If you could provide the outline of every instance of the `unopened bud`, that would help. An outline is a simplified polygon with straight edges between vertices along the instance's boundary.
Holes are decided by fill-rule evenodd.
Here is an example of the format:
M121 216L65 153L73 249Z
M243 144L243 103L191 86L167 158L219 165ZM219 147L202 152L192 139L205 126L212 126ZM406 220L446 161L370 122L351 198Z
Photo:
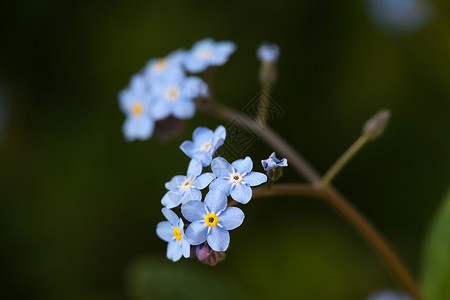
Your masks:
M366 122L363 128L363 134L368 136L370 140L376 139L382 135L389 121L390 117L390 111L386 110L382 110Z
M204 262L210 265L210 266L214 266L218 263L226 258L226 255L224 251L218 251L211 250L211 255L207 257L207 258Z
M203 245L196 246L195 249L195 253L199 261L203 261L208 258L211 254L210 249L206 244L201 244Z

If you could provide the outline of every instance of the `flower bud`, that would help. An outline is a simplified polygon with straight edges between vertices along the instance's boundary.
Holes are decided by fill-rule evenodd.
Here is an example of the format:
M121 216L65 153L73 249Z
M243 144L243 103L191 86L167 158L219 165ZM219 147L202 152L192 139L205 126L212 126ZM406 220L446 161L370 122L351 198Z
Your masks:
M211 254L211 250L206 244L202 244L195 247L195 254L199 260L199 261L203 261L208 258Z
M366 122L363 128L363 134L368 136L370 140L376 139L382 135L389 121L390 117L390 111L386 110L382 110Z

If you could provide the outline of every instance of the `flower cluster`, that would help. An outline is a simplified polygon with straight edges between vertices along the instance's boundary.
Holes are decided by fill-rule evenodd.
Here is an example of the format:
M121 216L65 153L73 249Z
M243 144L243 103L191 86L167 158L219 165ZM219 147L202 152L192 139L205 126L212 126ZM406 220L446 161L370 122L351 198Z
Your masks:
M224 257L223 251L227 251L230 241L229 231L239 227L244 219L244 213L240 208L228 206L231 199L243 204L248 203L252 196L252 186L259 185L267 181L267 177L262 173L252 171L253 163L250 156L230 163L221 157L212 158L215 152L224 142L227 133L223 126L219 126L215 131L202 127L197 128L193 134L193 141L185 141L180 147L185 154L191 159L186 176L182 175L176 176L165 184L167 191L160 203L165 206L162 211L167 220L159 223L156 230L157 235L163 240L168 242L167 251L167 257L173 261L179 260L182 256L189 257L191 252L196 254L199 260L214 264ZM171 209L178 207L181 203L181 214L190 224L186 224ZM202 192L209 184L209 190L203 198ZM205 167L211 167L212 172L202 172Z
M164 58L150 60L142 71L132 77L127 88L121 91L119 95L120 108L127 117L123 125L123 134L128 141L137 140L146 140L152 136L156 122L172 116L179 119L189 119L194 116L196 109L194 99L208 96L208 88L206 84L201 78L194 76L188 76L187 73L199 73L205 71L208 67L223 65L235 50L235 45L229 41L216 42L211 39L205 39L194 44L191 50L176 50Z

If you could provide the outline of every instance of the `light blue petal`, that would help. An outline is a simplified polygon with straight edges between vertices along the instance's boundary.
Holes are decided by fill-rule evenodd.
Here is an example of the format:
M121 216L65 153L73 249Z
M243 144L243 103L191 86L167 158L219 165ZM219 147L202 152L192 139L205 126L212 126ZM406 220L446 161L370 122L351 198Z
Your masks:
M248 185L244 184L238 184L231 188L231 196L234 200L243 204L245 204L249 202L252 196L252 191L250 187Z
M221 146L222 146L226 137L226 130L224 126L220 125L221 126L218 126L214 132L214 140L213 138L214 150L216 150Z
M198 73L203 71L207 69L208 65L209 65L207 61L199 60L193 56L191 54L190 56L185 62L185 69L191 73Z
M218 177L228 177L232 172L233 171L231 166L225 159L221 157L218 157L214 159L211 164L211 168L214 174Z
M192 188L190 189L185 191L182 196L181 201L182 204L185 204L189 202L190 201L200 201L202 198L202 193L198 189Z
M240 226L242 223L244 219L244 214L242 210L236 207L228 207L220 214L219 219L219 224L227 230L232 230Z
M230 240L229 232L226 230L217 226L211 228L211 230L207 236L207 240L210 247L215 251L224 251L228 248Z
M182 199L181 201L182 196L178 192L168 191L164 196L161 201L161 204L165 206L167 208L173 208L177 206L181 203Z
M216 44L215 54L210 60L211 65L213 65L217 66L225 64L228 60L229 56L235 51L236 47L234 43L228 41L224 41Z
M285 158L283 158L279 164L278 162L278 166L281 167L286 167L288 166L287 159Z
M169 259L175 262L177 261L181 258L182 254L182 250L180 242L176 240L173 240L168 243L167 252L167 254L166 254Z
M198 189L200 190L204 188L209 184L212 183L210 182L216 178L216 177L213 173L209 172L207 173L205 173L196 178L196 179L194 182L194 186Z
M207 232L207 228L208 226L204 223L196 222L194 222L190 224L186 230L185 234L188 242L192 245L197 245L202 243L206 241ZM194 202L190 202L188 203L192 203Z
M170 182L166 182L165 187L169 190L173 190L181 186L181 185L184 181L186 178L186 176L178 175L172 178Z
M265 174L258 172L250 172L244 176L244 182L251 186L256 186L261 184L267 181L267 177Z
M212 151L199 151L195 156L195 158L201 161L203 167L206 167L210 165L212 160Z
M199 201L191 201L181 206L181 211L184 218L191 222L199 221L200 220L204 220L204 218L207 214L206 210L205 205L203 202Z
M194 102L190 99L188 100L180 100L175 102L173 108L173 115L178 118L181 119L189 119L193 117L195 113L196 107Z
M157 100L159 101L156 101L152 110L151 109L151 114L155 120L159 120L163 119L167 117L171 114L172 108L172 104L167 102L168 101L161 100Z
M208 192L205 197L204 203L208 209L210 213L213 213L217 214L221 212L226 209L227 203L227 196L225 193L218 189L213 189Z
M192 159L189 164L187 172L187 177L192 179L195 177L196 177L201 174L202 170L203 169L202 164L199 160L195 159Z
M186 78L183 88L182 93L187 97L192 99L197 97L200 96L207 96L208 88L206 84L201 78L195 76L191 76Z
M201 145L208 142L211 142L213 138L214 134L212 130L205 127L198 127L194 130L193 135L193 141L196 145L196 146L200 148Z
M213 181L212 181L209 187L209 191L217 189L221 191L227 195L227 196L229 195L231 191L232 183L230 183L228 179L222 178L217 178Z
M153 133L154 127L154 121L148 117L142 116L138 118L128 117L123 126L123 132L125 137L127 141L131 141L136 139L141 140L145 140L151 137Z
M162 221L164 222L159 222L157 225L156 234L157 232L158 237L167 242L171 241L173 239L174 235L174 229L172 225L167 221Z
M194 157L196 152L195 149L195 145L193 142L189 141L185 141L180 145L180 149L189 157L192 158Z
M180 219L174 212L167 208L164 208L161 210L163 214L166 218L171 224L173 226L177 226L179 222Z
M185 239L182 239L182 251L183 255L185 258L189 258L190 256L190 246L189 242Z
M243 174L251 171L253 167L253 163L250 157L247 156L245 159L240 159L233 162L232 165L238 173Z

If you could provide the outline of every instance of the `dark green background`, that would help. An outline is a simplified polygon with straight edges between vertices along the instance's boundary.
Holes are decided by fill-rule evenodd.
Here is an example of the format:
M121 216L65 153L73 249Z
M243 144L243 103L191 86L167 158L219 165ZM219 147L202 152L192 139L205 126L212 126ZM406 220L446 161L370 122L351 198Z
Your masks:
M175 264L165 258L166 244L155 235L156 224L162 220L160 200L165 192L163 184L173 176L185 172L189 159L177 148L197 126L216 127L220 122L199 112L173 140L126 143L120 131L124 117L118 108L117 93L149 58L162 56L180 47L188 48L197 40L207 37L232 40L239 46L228 63L217 70L215 85L217 99L240 110L258 94L256 47L265 40L279 43L282 53L279 63L279 80L272 97L287 113L271 124L322 172L357 138L364 122L381 108L392 109L392 122L383 138L367 146L340 175L335 184L385 235L418 277L420 269L424 236L450 178L450 10L446 1L435 1L435 15L429 25L415 33L403 36L392 35L376 28L368 19L363 1L231 1L223 2L201 1L16 1L0 4L1 43L0 48L0 80L10 108L0 142L0 243L1 294L3 299L130 299L192 298L225 299L229 298L362 299L376 289L397 286L387 271L353 229L324 204L311 199L279 198L254 200L244 207L246 221L231 234L231 244L226 261L213 268L186 259ZM247 152L255 162L268 156L273 150L257 141ZM295 181L299 178L289 168L282 181Z

